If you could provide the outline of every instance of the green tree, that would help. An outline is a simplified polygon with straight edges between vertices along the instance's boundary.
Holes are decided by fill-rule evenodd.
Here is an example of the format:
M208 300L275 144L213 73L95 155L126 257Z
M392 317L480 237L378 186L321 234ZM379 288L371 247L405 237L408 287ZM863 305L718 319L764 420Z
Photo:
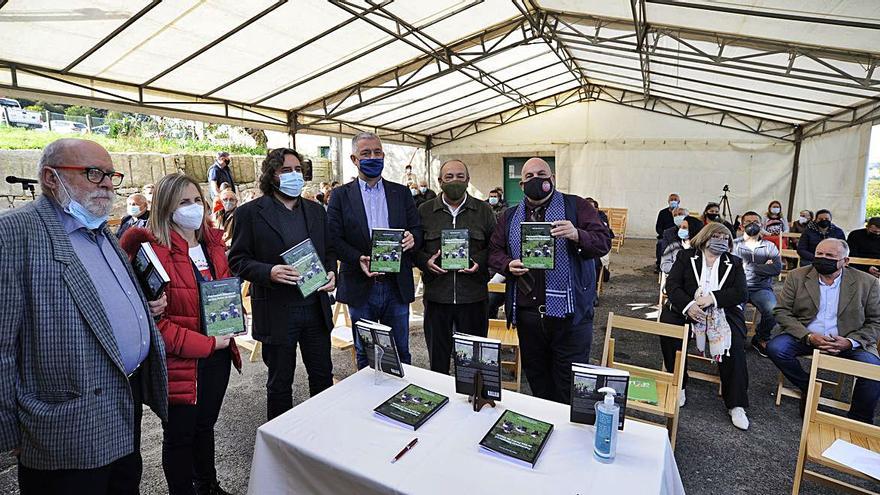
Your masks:
M866 218L872 218L870 217L880 216L880 179L872 179L868 181L867 189L866 210Z
M85 116L98 117L98 112L95 108L81 106L77 105L74 105L67 108L64 112L66 116L85 117Z

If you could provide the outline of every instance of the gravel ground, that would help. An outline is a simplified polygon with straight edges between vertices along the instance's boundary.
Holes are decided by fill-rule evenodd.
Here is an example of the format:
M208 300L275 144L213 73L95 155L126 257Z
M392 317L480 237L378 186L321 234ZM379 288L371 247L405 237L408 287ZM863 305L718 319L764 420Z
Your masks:
M752 425L747 433L733 427L714 385L692 379L688 388L687 405L682 409L675 457L687 492L691 494L779 494L790 493L801 428L796 401L785 397L780 408L774 405L777 371L772 363L750 350L747 354L749 362L751 407L747 410ZM241 374L233 372L216 431L216 463L222 487L235 494L246 494L256 430L265 419L265 391L266 370L261 361L251 363L246 361ZM657 303L657 277L652 273L653 241L629 240L619 254L612 254L611 281L605 287L595 317L592 360L597 363L601 355L608 312L642 318L653 309L643 307ZM161 424L148 410L144 415L142 452L144 461L142 492L146 494L168 493L161 468ZM618 356L628 355L632 362L657 368L662 358L655 338L637 337L617 342ZM420 305L416 304L411 326L411 350L415 365L426 368L428 364L420 316ZM5 456L0 462L0 493L17 494L16 469L10 458ZM332 355L335 375L341 380L355 371L348 351L334 351ZM295 404L308 399L305 370L300 361L296 371L295 386ZM806 494L831 494L835 491L807 482L800 493ZM523 391L528 393L528 385L523 383Z

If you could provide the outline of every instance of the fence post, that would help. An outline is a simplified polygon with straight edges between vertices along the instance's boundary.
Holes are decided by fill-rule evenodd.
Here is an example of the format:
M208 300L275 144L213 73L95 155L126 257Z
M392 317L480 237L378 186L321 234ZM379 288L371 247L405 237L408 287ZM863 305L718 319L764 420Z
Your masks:
M87 114L86 113L85 120L86 118L87 133L92 133L92 128L91 115Z
M52 130L51 119L51 115L49 111L47 110L45 110L45 116L47 124L48 130L50 131Z

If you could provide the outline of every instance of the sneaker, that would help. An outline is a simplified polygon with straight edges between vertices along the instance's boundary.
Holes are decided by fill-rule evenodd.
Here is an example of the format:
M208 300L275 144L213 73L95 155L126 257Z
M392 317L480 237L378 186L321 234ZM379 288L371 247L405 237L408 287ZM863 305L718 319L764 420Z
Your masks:
M756 337L751 340L751 346L761 357L766 358L768 357L766 350L767 341L759 341Z
M739 429L744 430L748 430L749 426L749 421L743 408L741 407L735 407L729 410L729 412L733 425Z
M679 392L678 399L678 406L683 408L686 402L686 396L685 389L681 389Z

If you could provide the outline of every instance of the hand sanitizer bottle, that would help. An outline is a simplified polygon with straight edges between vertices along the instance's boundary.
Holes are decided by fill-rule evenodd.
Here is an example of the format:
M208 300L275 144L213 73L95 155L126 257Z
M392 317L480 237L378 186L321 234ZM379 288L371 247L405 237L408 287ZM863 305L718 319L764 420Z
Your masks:
M595 403L596 414L595 431L594 456L599 462L606 463L613 463L616 452L619 414L620 408L614 402L615 390L610 387L604 387L597 390L601 393L605 393L604 401Z

